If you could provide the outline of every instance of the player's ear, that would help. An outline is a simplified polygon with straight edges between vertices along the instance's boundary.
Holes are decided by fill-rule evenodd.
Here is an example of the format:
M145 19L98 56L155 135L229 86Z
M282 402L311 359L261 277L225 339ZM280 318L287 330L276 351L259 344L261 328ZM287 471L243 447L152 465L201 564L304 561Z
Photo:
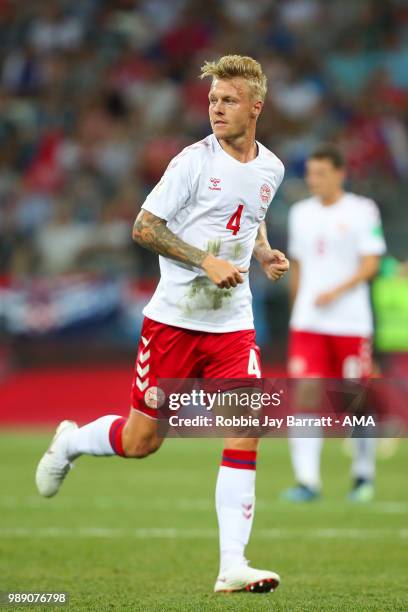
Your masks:
M258 100L253 103L253 104L251 113L252 117L257 118L260 114L262 110L263 106L263 102L260 100Z
M338 170L338 174L340 182L343 183L344 183L347 177L346 170L345 168L339 168Z

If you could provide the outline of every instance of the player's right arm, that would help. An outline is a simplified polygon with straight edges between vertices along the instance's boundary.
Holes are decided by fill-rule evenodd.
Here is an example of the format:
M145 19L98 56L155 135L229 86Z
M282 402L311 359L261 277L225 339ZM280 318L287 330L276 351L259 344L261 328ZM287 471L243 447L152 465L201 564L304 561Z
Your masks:
M160 181L147 197L135 222L133 230L133 239L142 246L160 255L191 266L202 269L210 280L220 288L236 287L238 283L244 283L241 273L247 271L237 267L232 263L216 257L184 241L168 228L167 223L175 217L181 209L188 207L194 202L196 183L205 162L205 147L197 143L193 147L188 147L172 160Z
M182 240L169 229L165 220L142 208L136 219L132 234L133 240L145 248L165 257L202 269L213 283L222 288L236 287L240 283L244 283L241 273L247 270L236 266L230 262L213 256L204 251L189 244Z

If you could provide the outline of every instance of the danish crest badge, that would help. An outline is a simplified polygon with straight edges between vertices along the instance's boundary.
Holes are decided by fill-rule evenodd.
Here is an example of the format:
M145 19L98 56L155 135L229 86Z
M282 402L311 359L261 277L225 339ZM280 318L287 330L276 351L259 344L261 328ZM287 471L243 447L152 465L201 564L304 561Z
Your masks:
M271 201L272 197L272 192L270 186L265 183L261 185L260 192L260 196L261 202L263 207L267 207Z

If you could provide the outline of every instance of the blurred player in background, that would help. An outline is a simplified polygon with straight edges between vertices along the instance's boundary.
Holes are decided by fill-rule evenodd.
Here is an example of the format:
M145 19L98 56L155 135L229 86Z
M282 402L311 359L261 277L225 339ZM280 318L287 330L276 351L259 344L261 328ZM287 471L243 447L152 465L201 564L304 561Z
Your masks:
M377 273L380 257L386 251L379 211L372 200L344 191L345 163L338 150L330 146L322 146L307 160L306 181L313 196L292 206L289 215L289 253L291 261L290 289L293 308L290 323L289 362L289 375L300 379L315 378L362 378L370 376L372 366L371 341L373 326L368 283ZM319 497L321 487L320 472L320 458L323 437L290 437L290 452L297 485L283 493L284 498L293 501L309 501ZM350 498L355 501L368 501L374 494L373 484L375 473L375 438L365 435L362 427L360 432L354 430L352 471L353 485ZM295 409L309 416L319 411L319 382L300 380L297 386Z
M213 78L209 94L209 113L213 134L185 149L171 161L163 177L145 201L134 225L133 238L141 245L160 255L161 278L155 294L146 308L132 390L132 405L128 419L110 414L80 428L72 421L63 421L37 469L36 480L39 491L44 497L56 494L73 461L81 455L115 455L142 458L156 451L164 441L157 436L157 411L144 401L147 392L153 392L158 378L261 378L259 351L255 341L250 289L247 272L252 255L258 260L269 280L278 280L290 266L284 255L268 245L264 220L267 209L283 178L285 168L278 158L255 139L256 123L262 109L266 91L266 79L258 62L249 57L225 56L216 63L208 62L202 67L202 77ZM279 585L279 576L273 572L250 568L244 556L244 550L249 538L254 514L256 458L258 439L226 439L216 490L216 505L220 534L221 564L215 592L240 591L270 592Z

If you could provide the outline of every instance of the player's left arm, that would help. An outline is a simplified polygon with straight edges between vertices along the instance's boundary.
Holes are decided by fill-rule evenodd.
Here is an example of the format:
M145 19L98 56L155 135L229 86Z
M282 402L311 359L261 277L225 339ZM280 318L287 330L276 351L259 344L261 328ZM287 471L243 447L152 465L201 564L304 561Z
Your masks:
M359 264L355 273L338 286L327 292L318 295L315 301L317 306L324 306L331 303L360 284L369 281L374 278L378 271L380 263L381 257L386 251L386 246L379 211L375 203L370 200L366 200L356 211L355 230L356 249L360 256Z
M254 249L253 250L253 255L259 262L266 275L270 280L277 281L289 270L289 262L283 253L276 249L272 249L268 241L265 221L262 221L259 227Z
M331 290L318 295L315 302L317 306L324 306L331 303L361 283L370 281L371 279L375 277L378 271L381 257L377 255L366 255L361 257L360 264L355 274L350 278L338 286Z

